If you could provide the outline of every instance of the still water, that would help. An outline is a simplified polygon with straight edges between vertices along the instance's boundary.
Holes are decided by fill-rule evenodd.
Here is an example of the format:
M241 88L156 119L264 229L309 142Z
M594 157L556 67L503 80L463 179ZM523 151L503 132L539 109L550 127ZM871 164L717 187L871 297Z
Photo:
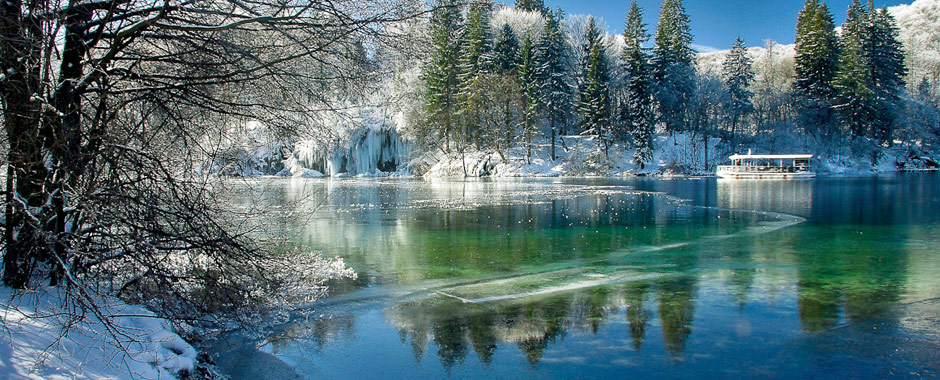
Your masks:
M316 305L314 314L296 319L260 339L229 337L217 347L217 364L234 379L478 379L723 378L940 378L940 176L912 174L869 178L821 178L809 181L728 181L712 179L579 179L440 181L369 179L317 180L268 180L256 184L256 194L273 209L284 209L277 220L301 244L342 258L360 274L357 280L336 284L332 295Z

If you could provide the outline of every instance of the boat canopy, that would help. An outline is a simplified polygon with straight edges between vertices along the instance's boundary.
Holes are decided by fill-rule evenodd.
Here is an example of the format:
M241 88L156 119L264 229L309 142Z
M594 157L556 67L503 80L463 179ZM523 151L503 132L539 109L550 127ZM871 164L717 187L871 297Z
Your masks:
M801 154L779 155L756 155L746 154L744 155L738 154L729 157L730 160L762 159L810 159L814 156L810 154Z

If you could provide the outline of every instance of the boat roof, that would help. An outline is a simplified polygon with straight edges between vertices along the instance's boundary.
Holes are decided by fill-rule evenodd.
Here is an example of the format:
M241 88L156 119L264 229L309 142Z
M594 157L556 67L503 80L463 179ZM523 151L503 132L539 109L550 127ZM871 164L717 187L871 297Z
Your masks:
M748 154L737 154L729 157L730 160L751 159L810 159L814 156L811 154L790 154L778 155L760 154L756 155Z

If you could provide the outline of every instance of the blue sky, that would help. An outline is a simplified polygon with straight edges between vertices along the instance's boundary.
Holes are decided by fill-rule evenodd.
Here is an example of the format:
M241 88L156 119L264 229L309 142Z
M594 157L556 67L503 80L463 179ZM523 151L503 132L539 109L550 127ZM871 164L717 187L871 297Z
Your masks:
M736 37L741 36L748 46L762 46L768 38L786 45L794 41L796 18L803 5L803 0L726 0L722 1L696 0L684 0L683 3L690 16L695 47L701 51L730 48ZM632 0L545 0L545 4L555 8L560 5L567 14L591 14L604 19L612 33L622 33L625 17ZM658 17L661 0L639 0L639 5L643 9L649 32L653 35ZM844 21L846 9L852 0L827 0L838 26ZM910 4L914 0L875 0L875 7L890 6L901 4Z

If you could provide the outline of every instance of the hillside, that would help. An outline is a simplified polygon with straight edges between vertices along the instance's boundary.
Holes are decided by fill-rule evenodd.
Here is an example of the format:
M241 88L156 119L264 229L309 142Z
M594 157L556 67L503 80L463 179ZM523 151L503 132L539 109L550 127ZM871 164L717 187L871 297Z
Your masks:
M889 7L888 11L895 18L899 31L899 39L904 45L904 49L907 55L906 63L909 71L908 80L909 84L916 84L925 77L931 80L938 80L940 76L940 0L916 0L912 4ZM774 44L772 56L768 56L767 41L762 47L749 47L749 53L755 64L755 71L759 73L761 63L770 60L790 67L795 57L794 44ZM718 75L721 71L721 65L730 50L721 50L713 52L699 53L697 59L698 67L701 71ZM746 41L752 46L760 44L760 41ZM833 10L833 12L844 12L844 10Z

